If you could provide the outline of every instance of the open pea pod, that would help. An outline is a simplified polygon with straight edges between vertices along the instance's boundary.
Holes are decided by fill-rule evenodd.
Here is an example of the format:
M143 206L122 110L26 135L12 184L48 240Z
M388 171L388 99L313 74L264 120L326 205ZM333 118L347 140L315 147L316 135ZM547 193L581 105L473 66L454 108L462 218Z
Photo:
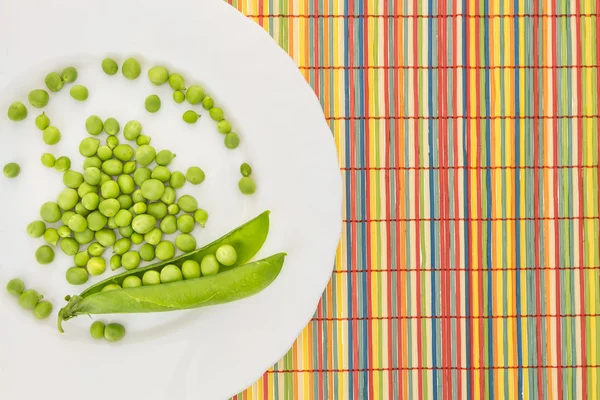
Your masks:
M256 217L216 240L200 249L187 253L173 259L160 262L115 275L89 287L80 294L81 297L85 297L95 293L101 292L104 287L110 284L117 284L122 285L123 280L129 276L138 276L140 279L148 270L155 270L159 272L166 265L173 264L179 267L187 260L194 260L200 263L204 256L215 253L218 247L228 244L234 247L237 253L237 258L236 263L230 266L221 266L220 272L224 272L237 267L248 262L260 249L264 243L268 234L269 228L269 211L265 211Z
M212 276L155 285L134 287L96 293L86 296L73 296L65 307L60 310L58 318L58 330L63 333L62 322L80 315L124 313L137 313L160 312L189 309L226 303L242 299L260 292L272 283L278 276L282 268L286 254L279 253L267 258L240 266Z

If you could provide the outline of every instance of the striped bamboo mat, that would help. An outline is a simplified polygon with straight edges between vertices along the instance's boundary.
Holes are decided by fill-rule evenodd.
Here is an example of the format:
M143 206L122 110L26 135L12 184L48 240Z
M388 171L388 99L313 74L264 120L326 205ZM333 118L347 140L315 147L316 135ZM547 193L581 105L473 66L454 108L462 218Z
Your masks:
M332 279L313 318L288 354L237 399L582 399L600 399L600 377L599 142L600 44L599 0L232 0L232 5L264 27L293 58L320 99L336 140L345 182L344 228Z

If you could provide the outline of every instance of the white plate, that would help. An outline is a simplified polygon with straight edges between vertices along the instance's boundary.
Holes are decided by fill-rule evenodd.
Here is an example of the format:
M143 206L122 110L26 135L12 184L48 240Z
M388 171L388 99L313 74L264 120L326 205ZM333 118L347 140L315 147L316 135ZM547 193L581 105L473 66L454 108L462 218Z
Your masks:
M0 176L0 281L3 287L10 278L21 277L28 287L37 289L56 305L51 319L39 321L18 306L15 298L0 290L0 398L122 399L223 399L251 385L263 372L284 355L312 315L329 278L341 229L341 183L334 142L316 97L292 61L262 29L221 0L164 2L155 0L135 1L107 0L96 2L75 0L47 1L3 0L0 4L0 164L15 160L22 165L22 174L13 181ZM172 168L182 170L194 164L204 168L208 179L199 187L186 186L184 192L194 194L211 215L206 228L193 231L201 246L267 209L271 210L271 232L257 259L283 250L289 254L281 274L271 286L256 296L235 303L190 311L144 315L107 316L101 320L124 322L129 332L119 344L92 340L88 332L90 318L80 317L65 323L66 334L57 333L55 316L65 294L76 294L82 289L66 284L63 273L72 261L61 254L51 266L37 266L32 253L43 242L26 237L25 226L37 217L40 204L54 199L62 188L61 175L40 165L39 156L46 151L71 157L75 167L82 168L76 145L85 136L84 121L89 114L115 117L123 124L130 119L139 119L157 147L171 149L178 154ZM232 152L223 147L222 138L206 112L197 125L185 125L180 116L189 106L174 104L168 86L152 87L146 77L146 70L155 63L162 63L203 85L224 110L243 140L239 149ZM28 91L43 86L44 74L74 64L80 71L78 82L90 88L90 100L78 104L68 95L68 86L52 97L46 112L63 133L63 141L51 148L43 143L33 121L40 112L29 106L29 117L20 124L6 119L6 109L13 100L26 101ZM130 83L120 74L109 78L100 71L100 60L109 53L120 61L133 54L143 61L142 78ZM252 164L259 191L253 197L242 196L237 189L238 169L243 160ZM152 92L161 95L164 107L152 116L143 109L144 98Z

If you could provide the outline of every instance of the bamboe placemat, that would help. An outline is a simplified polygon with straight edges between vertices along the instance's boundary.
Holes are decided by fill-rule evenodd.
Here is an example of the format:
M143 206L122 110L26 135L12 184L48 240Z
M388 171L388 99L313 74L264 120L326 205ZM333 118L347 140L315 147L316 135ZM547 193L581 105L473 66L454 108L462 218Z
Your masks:
M600 0L352 0L229 0L232 5L264 27L293 58L320 99L336 141L345 185L344 228L332 279L313 318L288 354L237 399L400 399L482 398L598 399L600 376L599 143L600 43Z

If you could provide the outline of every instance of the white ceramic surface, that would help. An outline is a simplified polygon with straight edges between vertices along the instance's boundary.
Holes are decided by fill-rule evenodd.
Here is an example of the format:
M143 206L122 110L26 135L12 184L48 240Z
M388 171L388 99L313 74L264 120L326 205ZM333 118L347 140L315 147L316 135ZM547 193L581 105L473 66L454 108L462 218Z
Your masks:
M23 166L21 176L13 181L0 176L0 285L17 275L56 305L52 318L41 322L19 308L15 299L0 289L0 399L62 398L69 399L223 399L249 386L286 352L311 317L330 276L341 227L341 183L334 142L317 99L292 61L264 31L221 0L156 1L2 0L0 10L0 164L15 160ZM140 119L156 148L168 148L178 154L172 168L181 170L197 164L207 172L206 182L196 188L188 184L182 192L194 194L211 215L206 228L193 231L201 246L267 209L271 210L271 232L257 259L283 250L289 254L280 276L271 286L256 296L235 303L189 311L157 314L106 316L102 320L124 322L129 331L125 339L115 344L93 341L87 332L91 320L84 316L65 323L66 334L58 334L54 318L65 294L76 294L82 289L67 285L63 276L71 260L61 254L51 266L37 266L33 254L42 241L28 238L24 227L38 216L39 205L55 198L62 187L61 174L40 165L39 156L44 152L71 156L75 167L82 168L76 145L85 136L84 121L89 114L115 117L123 123L130 119ZM239 150L228 152L206 111L196 126L183 123L180 115L190 107L173 103L169 87L152 87L145 76L148 68L155 63L164 64L203 85L224 110L243 140ZM63 133L63 141L51 148L43 143L33 121L40 112L29 106L29 117L20 124L6 119L6 107L16 99L26 102L28 90L43 87L44 74L74 64L81 71L78 82L90 88L90 100L77 104L68 94L69 86L53 96L46 112ZM134 54L143 62L142 78L130 83L120 73L112 78L101 73L100 60L109 54L121 61ZM244 197L237 191L238 169L243 160L252 164L259 191L254 196ZM143 109L144 98L152 92L161 95L164 108L152 116Z

